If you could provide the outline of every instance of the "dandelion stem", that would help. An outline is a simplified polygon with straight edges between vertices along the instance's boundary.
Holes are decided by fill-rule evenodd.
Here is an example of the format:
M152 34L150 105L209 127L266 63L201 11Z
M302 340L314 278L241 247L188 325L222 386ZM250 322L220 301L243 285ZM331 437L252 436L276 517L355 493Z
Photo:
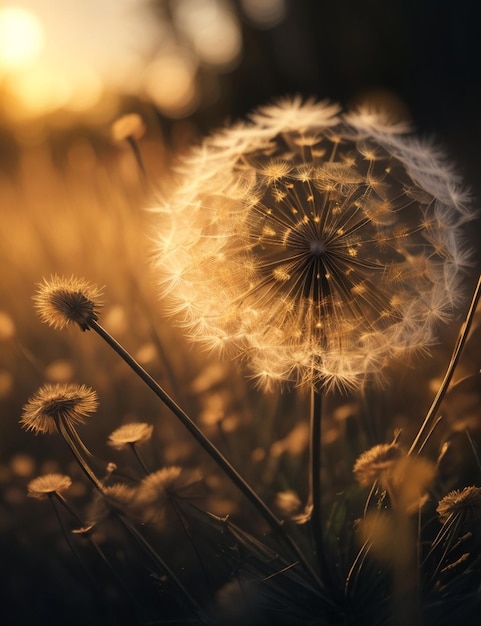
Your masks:
M442 382L430 408L410 448L408 453L411 454L415 452L424 433L430 425L441 405L459 361L470 330L481 294L481 276L480 276L473 294L469 308L464 322L460 329L456 343L448 366Z
M137 460L141 466L147 476L150 472L149 468L148 468L143 459L135 443L131 442L130 441L129 445L133 452Z
M137 142L135 138L129 135L126 139L132 151L140 173L142 177L143 182L145 182L147 177L145 168L141 153Z
M95 551L119 586L119 587L135 608L138 609L138 604L136 600L122 578L109 560L104 552L91 535L91 529L85 532L75 532L87 540L90 545ZM61 494L55 491L52 495L56 497L56 501L60 503L73 518L82 527L83 521L79 516L72 508ZM69 546L70 544L70 538L68 538Z
M320 478L321 466L321 456L322 436L321 427L322 405L322 393L313 387L311 388L310 411L310 498L312 506L312 523L314 534L314 539L316 546L316 553L319 555L320 542L318 538L322 538L321 505L321 482Z
M304 567L322 588L323 585L318 576L308 562L295 542L287 533L282 523L274 514L267 505L214 445L202 432L187 414L175 402L168 394L117 341L95 320L91 319L88 324L131 368L172 412L181 422L196 440L258 511L264 519L297 557Z
M98 586L91 572L85 563L73 542L70 534L67 530L61 516L56 504L53 493L49 495L49 499L55 512L59 524L65 539L72 553L78 562L90 584L97 594L101 595L101 591Z
M70 427L61 419L57 419L57 423L58 429L64 440L67 444L75 458L81 469L87 477L99 491L103 492L103 486L88 464L82 456L77 447L75 440L79 438L74 429Z
M324 553L323 542L322 507L321 469L322 461L322 429L321 425L323 394L312 385L310 400L310 499L312 506L311 518L315 551L321 574L327 575Z
M177 589L187 601L193 611L204 624L210 624L211 620L206 616L196 601L187 590L174 573L146 539L129 520L117 511L116 517L124 528L152 560L157 565L161 568L163 573L167 576L170 582L174 584Z

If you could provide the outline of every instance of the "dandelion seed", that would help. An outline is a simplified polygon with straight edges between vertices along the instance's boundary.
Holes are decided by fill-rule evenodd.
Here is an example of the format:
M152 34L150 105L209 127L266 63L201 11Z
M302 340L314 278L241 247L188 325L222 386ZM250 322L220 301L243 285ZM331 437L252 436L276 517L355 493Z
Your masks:
M66 490L71 486L72 482L69 476L56 473L50 473L33 479L28 485L28 496L39 499L44 499L53 494L59 494Z
M84 385L68 384L46 384L40 388L24 406L20 423L24 429L33 431L37 434L41 433L45 434L58 432L58 423L62 422L72 426L84 422L86 418L98 408L98 401L97 394L91 389Z
M34 297L35 306L42 321L57 329L62 329L73 324L78 324L82 330L88 330L92 321L98 320L98 313L101 305L98 300L101 290L85 281L74 277L67 278L52 276L50 280L44 279L43 283L39 284L37 293Z
M467 523L478 522L481 518L481 487L471 486L460 490L453 490L440 500L437 507L437 511L441 523L445 523L453 515L457 515L461 516L463 522Z
M168 204L161 207L162 225L158 228L156 261L163 296L169 310L193 338L213 350L226 351L245 359L262 387L288 382L307 386L343 388L380 380L387 361L425 350L434 342L436 325L449 319L460 298L460 277L470 258L462 239L463 224L474 217L468 195L438 149L407 135L407 124L390 121L389 115L364 108L342 116L337 105L294 97L262 108L252 114L249 123L227 128L210 137L180 164L181 183Z
M357 460L354 466L353 472L358 483L364 487L369 486L379 481L381 485L385 486L392 477L397 464L404 454L400 447L396 444L379 444L364 452Z
M120 450L131 444L141 444L148 441L151 437L153 432L153 425L145 423L129 423L123 425L110 434L108 441L108 445Z

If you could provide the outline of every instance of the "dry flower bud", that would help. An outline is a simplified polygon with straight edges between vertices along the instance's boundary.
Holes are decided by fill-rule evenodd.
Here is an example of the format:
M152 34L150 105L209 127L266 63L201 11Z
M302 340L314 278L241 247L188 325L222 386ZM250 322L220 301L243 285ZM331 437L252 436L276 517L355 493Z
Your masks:
M107 444L117 449L122 449L131 444L141 444L148 441L151 437L153 432L153 425L145 423L129 423L121 426L110 434Z
M39 284L37 292L34 297L35 306L42 321L57 329L62 329L75 323L79 325L82 330L88 330L92 321L98 321L98 312L101 304L98 300L102 290L84 280L73 277L68 278L52 276L50 280L44 279L43 283Z
M96 392L84 385L68 384L45 384L28 401L24 406L20 423L23 428L33 431L37 434L42 433L53 433L58 432L58 425L60 421L72 426L84 422L85 418L90 416L98 408L98 400Z
M357 460L354 466L353 471L356 479L359 484L364 487L372 485L378 480L383 487L390 478L391 478L395 467L398 462L403 456L403 452L397 444L379 444L364 452Z
M28 496L39 499L44 499L51 495L56 493L58 494L66 490L70 487L72 482L69 476L56 473L50 473L33 479L28 485Z
M478 522L481 518L481 487L470 486L460 490L453 490L440 500L437 507L437 511L441 523L446 523L452 515L460 516L463 522L467 523Z

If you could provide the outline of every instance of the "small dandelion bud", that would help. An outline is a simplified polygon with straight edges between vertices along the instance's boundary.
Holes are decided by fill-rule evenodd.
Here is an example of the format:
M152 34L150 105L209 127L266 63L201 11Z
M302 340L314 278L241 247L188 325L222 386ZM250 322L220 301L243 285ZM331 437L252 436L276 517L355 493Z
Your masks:
M470 486L460 490L453 490L440 500L436 509L441 523L445 523L453 515L460 516L464 523L472 523L481 521L481 487Z
M59 494L66 490L70 487L72 482L69 476L56 473L50 473L33 479L28 485L28 496L37 499L44 499L54 494Z
M130 138L134 140L139 140L145 133L146 129L145 124L141 116L135 113L129 113L131 114L126 114L118 118L112 125L111 130L112 138L116 141L120 143Z
M88 330L92 321L98 321L98 312L101 304L98 300L102 290L84 280L73 277L67 278L52 276L50 280L45 280L38 285L38 290L34 297L35 306L42 321L57 329L62 329L73 324L78 324L83 331Z
M371 485L378 481L384 486L392 476L395 467L399 460L403 457L403 453L400 447L396 444L379 444L364 452L357 460L354 466L353 471L356 479L359 484L364 487Z
M83 423L86 417L95 412L98 406L97 394L91 389L84 385L68 384L45 384L28 401L24 406L20 423L23 428L33 431L37 434L55 433L59 431L58 423L62 422L72 426Z
M129 423L121 426L111 433L108 440L108 445L120 450L130 445L137 444L141 444L146 442L151 438L153 431L153 425L145 423Z

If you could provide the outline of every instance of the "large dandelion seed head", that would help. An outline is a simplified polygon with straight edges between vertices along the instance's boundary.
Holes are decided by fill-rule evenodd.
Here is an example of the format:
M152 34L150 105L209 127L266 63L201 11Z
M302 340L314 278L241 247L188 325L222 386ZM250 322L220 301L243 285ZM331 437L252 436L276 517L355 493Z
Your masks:
M157 260L162 294L167 300L170 312L178 316L190 335L213 349L229 349L247 359L254 375L263 386L290 381L303 385L347 387L378 378L388 359L426 348L433 342L436 323L447 320L459 299L459 273L467 263L468 252L462 242L462 224L473 218L468 195L437 149L407 134L407 126L368 108L341 115L336 105L293 97L257 110L248 123L224 129L205 140L179 167L184 180L168 204L161 206L162 220L157 235Z

